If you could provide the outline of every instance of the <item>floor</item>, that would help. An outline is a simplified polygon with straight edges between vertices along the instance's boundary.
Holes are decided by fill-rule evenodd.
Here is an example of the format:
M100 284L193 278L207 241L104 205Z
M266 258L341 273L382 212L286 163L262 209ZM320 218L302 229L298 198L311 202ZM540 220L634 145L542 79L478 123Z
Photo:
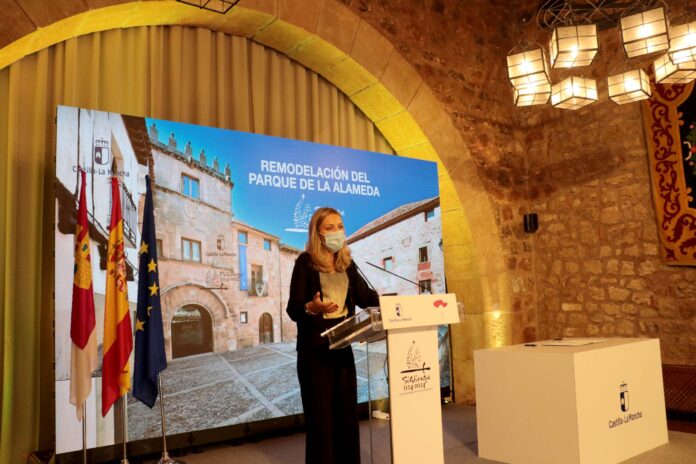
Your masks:
M295 342L283 342L236 350L223 353L212 353L190 356L170 361L162 377L169 434L179 434L302 413L299 386L297 379ZM384 342L371 343L369 361L365 346L354 347L357 376L359 402L367 402L368 382L371 399L388 397L388 391L385 368L386 346ZM128 404L128 421L129 439L133 441L156 437L161 434L159 400L152 410L129 395Z
M183 464L213 464L232 463L279 464L302 463L304 459L304 433L293 434L235 446L222 444L209 446L195 453L177 453L176 460ZM450 404L443 406L444 453L446 463L485 464L493 464L497 462L477 457L477 445L475 407ZM696 464L696 434L669 431L669 443L625 461L624 464ZM389 463L390 459L388 422L382 420L375 419L361 422L362 464L372 463L376 464ZM371 425L373 430L373 452L370 456L370 429ZM149 459L148 464L158 462Z

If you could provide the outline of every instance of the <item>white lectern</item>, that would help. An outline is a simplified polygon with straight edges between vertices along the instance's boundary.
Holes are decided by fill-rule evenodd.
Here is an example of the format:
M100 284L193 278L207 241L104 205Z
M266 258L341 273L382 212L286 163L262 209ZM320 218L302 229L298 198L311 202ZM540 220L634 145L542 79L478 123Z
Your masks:
M440 379L437 326L460 322L454 293L416 296L380 296L380 311L370 311L368 316L356 315L326 332L332 348L340 347L356 341L371 341L378 337L381 330L386 331L388 355L392 462L396 464L413 462L444 463L444 457L440 395Z

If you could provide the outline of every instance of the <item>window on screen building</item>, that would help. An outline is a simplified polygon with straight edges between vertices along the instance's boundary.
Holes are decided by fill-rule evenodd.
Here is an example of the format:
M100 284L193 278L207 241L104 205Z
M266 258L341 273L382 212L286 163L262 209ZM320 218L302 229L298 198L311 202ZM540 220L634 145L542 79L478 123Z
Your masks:
M182 174L182 189L181 193L189 197L196 199L200 199L199 192L199 180L185 174Z
M182 260L186 261L201 262L201 242L189 239L182 238Z
M419 262L421 263L428 262L428 248L426 247L422 247L420 248L419 249Z
M431 294L432 292L431 284L431 280L420 280L419 283L419 294Z
M431 209L424 212L425 219L425 223L426 222L433 219L435 216L435 210L433 209Z
M238 262L240 278L239 281L239 286L240 290L248 290L249 286L248 287L247 275L248 277L247 268L247 257L248 237L248 233L245 231L238 231Z
M271 251L272 250L271 245L271 240L267 239L264 239L263 244L263 246L264 250L269 251Z
M383 259L383 269L389 271L393 270L394 261L393 263L393 257L387 257Z

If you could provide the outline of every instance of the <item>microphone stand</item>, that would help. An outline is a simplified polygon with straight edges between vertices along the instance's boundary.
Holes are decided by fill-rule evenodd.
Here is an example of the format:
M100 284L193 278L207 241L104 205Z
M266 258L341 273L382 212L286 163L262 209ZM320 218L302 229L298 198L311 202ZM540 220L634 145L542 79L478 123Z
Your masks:
M413 281L395 273L385 269L367 261L366 262L367 264L383 272L385 272L403 280L415 285L420 289L422 293L432 293L431 291L419 283Z
M379 296L379 293L364 273L357 264L357 263L354 259L353 262L355 265L356 269L360 274L372 290ZM369 262L366 264L370 264Z

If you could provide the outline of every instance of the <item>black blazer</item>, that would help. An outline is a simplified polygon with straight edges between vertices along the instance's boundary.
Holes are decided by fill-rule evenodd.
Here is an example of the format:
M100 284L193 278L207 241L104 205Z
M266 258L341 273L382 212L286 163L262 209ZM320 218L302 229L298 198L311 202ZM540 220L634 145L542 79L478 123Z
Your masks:
M344 319L325 319L320 315L310 315L305 312L305 304L311 301L316 293L321 291L319 272L314 269L310 254L304 251L296 260L291 279L289 300L286 311L292 320L296 322L298 327L297 344L297 350L324 348L328 349L328 340L320 335L324 331L342 321ZM379 298L376 292L370 288L357 270L356 263L352 262L346 270L349 281L349 285L345 303L348 310L349 317L355 314L355 305L364 308L379 305Z

